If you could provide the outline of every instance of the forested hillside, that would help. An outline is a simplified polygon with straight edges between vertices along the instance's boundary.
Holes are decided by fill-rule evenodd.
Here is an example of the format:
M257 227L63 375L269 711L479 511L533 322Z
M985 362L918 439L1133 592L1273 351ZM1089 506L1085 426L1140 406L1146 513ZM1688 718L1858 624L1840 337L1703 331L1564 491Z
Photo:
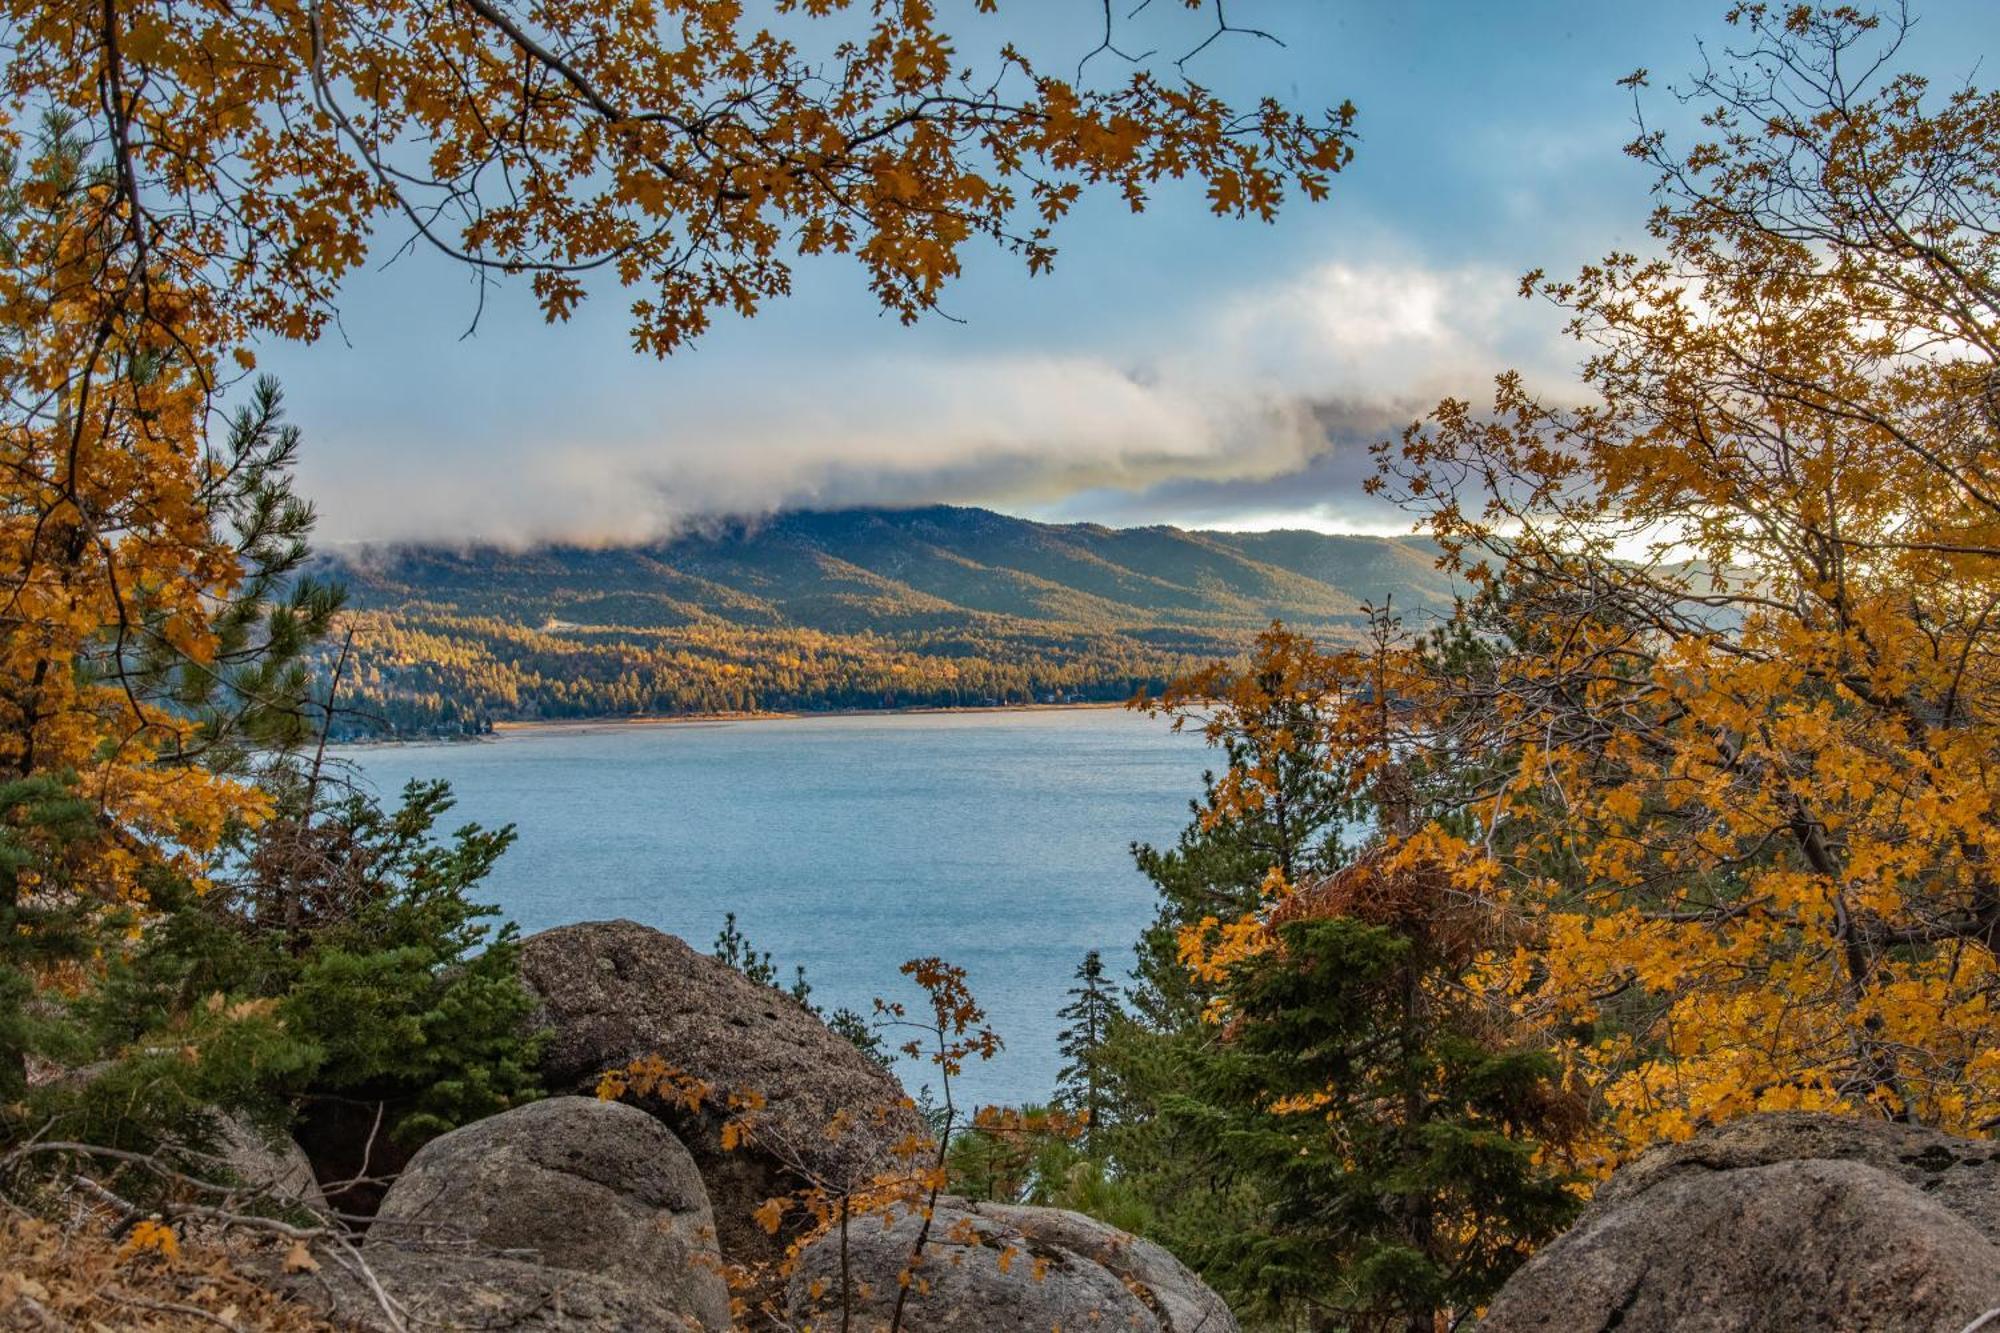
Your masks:
M1021 703L1040 699L1119 699L1203 660L1232 656L1273 618L1340 640L1363 624L1362 605L1391 598L1405 612L1449 608L1454 590L1423 542L1302 532L1233 533L1037 523L978 509L944 507L788 513L762 522L734 522L645 547L370 547L330 558L328 571L349 588L354 651L342 675L342 734L458 733L506 720L703 712Z

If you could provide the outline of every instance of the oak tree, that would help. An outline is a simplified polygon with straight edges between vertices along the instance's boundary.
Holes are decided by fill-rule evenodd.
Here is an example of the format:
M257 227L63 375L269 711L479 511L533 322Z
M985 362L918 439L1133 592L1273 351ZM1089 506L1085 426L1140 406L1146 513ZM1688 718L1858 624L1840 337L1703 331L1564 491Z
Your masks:
M1403 500L1504 614L1505 648L1482 674L1453 683L1478 744L1507 757L1483 795L1473 827L1492 892L1541 919L1539 938L1512 963L1522 1007L1570 1030L1570 1058L1596 1085L1618 1153L1750 1110L1809 1107L1912 1119L1971 1134L2000 1128L2000 915L1995 616L2000 600L2000 96L1893 72L1901 30L1848 8L1742 6L1731 14L1743 44L1686 90L1704 110L1702 138L1684 148L1646 127L1630 150L1659 173L1649 254L1613 253L1566 282L1531 274L1523 288L1558 305L1586 350L1584 405L1546 399L1509 374L1484 408L1449 400L1385 451L1381 487Z
M1038 272L1054 261L1054 226L1094 186L1139 209L1161 181L1199 180L1218 214L1270 219L1289 195L1320 199L1349 154L1350 107L1306 117L1267 100L1241 111L1163 68L1102 62L1070 79L1037 68L1010 45L976 72L929 1L776 0L760 24L735 0L252 0L4 0L0 59L0 765L11 785L6 915L75 892L98 910L145 904L155 872L202 884L227 836L270 812L247 767L254 749L294 737L305 709L298 653L337 608L332 595L295 579L311 515L284 481L298 440L279 420L275 388L241 391L259 339L314 339L328 326L340 288L385 230L434 247L488 276L522 275L552 321L569 317L593 276L631 289L634 345L660 355L684 345L723 308L747 315L788 290L796 258L850 254L885 307L909 320L934 307L971 243L998 244ZM88 836L54 814L52 782L88 804ZM994 3L976 0L961 17L976 30Z

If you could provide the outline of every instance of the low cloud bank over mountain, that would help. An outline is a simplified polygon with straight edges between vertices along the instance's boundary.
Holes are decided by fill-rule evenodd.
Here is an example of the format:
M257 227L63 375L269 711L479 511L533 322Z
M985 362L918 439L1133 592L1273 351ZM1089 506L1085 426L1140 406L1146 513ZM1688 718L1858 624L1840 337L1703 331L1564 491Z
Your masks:
M378 439L379 467L329 469L311 478L335 536L346 539L631 542L673 533L706 516L770 513L794 508L975 502L1049 517L1256 526L1303 523L1329 530L1394 531L1398 517L1360 497L1369 443L1393 434L1444 393L1478 392L1495 370L1534 359L1545 341L1541 315L1514 298L1512 277L1492 269L1327 263L1258 290L1216 298L1176 327L1154 329L1123 359L1084 350L882 353L880 344L798 362L747 397L723 380L676 373L677 396L624 405L592 414L589 439L555 407L546 420L501 419L504 401L466 404L495 444L489 459L452 447L398 447L395 426ZM372 473L365 497L350 478Z

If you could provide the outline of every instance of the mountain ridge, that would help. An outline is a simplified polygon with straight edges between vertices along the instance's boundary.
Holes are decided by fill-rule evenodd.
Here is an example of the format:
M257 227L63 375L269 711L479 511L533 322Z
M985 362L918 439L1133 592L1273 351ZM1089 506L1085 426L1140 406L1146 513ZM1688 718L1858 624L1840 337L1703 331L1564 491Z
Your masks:
M1416 538L1045 523L972 507L938 505L901 509L794 510L754 520L727 520L658 541L617 546L377 544L322 557L319 568L347 583L357 636L356 689L392 731L478 727L491 720L609 715L1120 697L1202 661L1231 656L1274 619L1334 641L1357 634L1371 602L1416 615L1450 608L1456 590L1429 543Z
M1095 523L1045 523L972 507L934 505L907 509L792 510L758 519L732 519L662 540L607 546L552 541L517 548L493 543L372 542L322 558L370 608L445 588L463 594L448 578L456 569L528 581L521 594L566 598L586 591L577 581L653 581L726 604L769 600L749 590L801 572L774 563L779 552L822 555L822 583L854 584L979 611L1072 622L1086 609L1138 623L1185 619L1192 623L1273 618L1266 613L1294 609L1338 622L1385 595L1409 596L1425 610L1450 605L1451 581L1434 567L1436 549L1421 538L1322 533L1301 529L1236 532L1157 525L1117 528ZM1091 607L1022 605L997 594L994 585L1085 595ZM1169 578L1160 561L1198 561L1193 581ZM965 572L956 597L937 591L952 566ZM1071 577L1052 576L1050 560L1065 562ZM1015 549L995 551L995 535Z

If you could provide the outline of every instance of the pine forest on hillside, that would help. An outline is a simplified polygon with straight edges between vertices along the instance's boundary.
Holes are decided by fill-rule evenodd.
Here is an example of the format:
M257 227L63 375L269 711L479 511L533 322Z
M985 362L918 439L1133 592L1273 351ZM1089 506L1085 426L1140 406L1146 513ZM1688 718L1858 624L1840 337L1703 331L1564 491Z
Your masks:
M642 548L386 548L358 550L319 566L346 586L353 640L343 673L336 736L464 734L507 720L1124 700L1212 659L1242 653L1255 633L1278 619L1339 642L1359 635L1369 606L1391 602L1411 615L1449 616L1456 585L1424 542L1295 532L1234 533L1044 525L978 509L796 513Z

